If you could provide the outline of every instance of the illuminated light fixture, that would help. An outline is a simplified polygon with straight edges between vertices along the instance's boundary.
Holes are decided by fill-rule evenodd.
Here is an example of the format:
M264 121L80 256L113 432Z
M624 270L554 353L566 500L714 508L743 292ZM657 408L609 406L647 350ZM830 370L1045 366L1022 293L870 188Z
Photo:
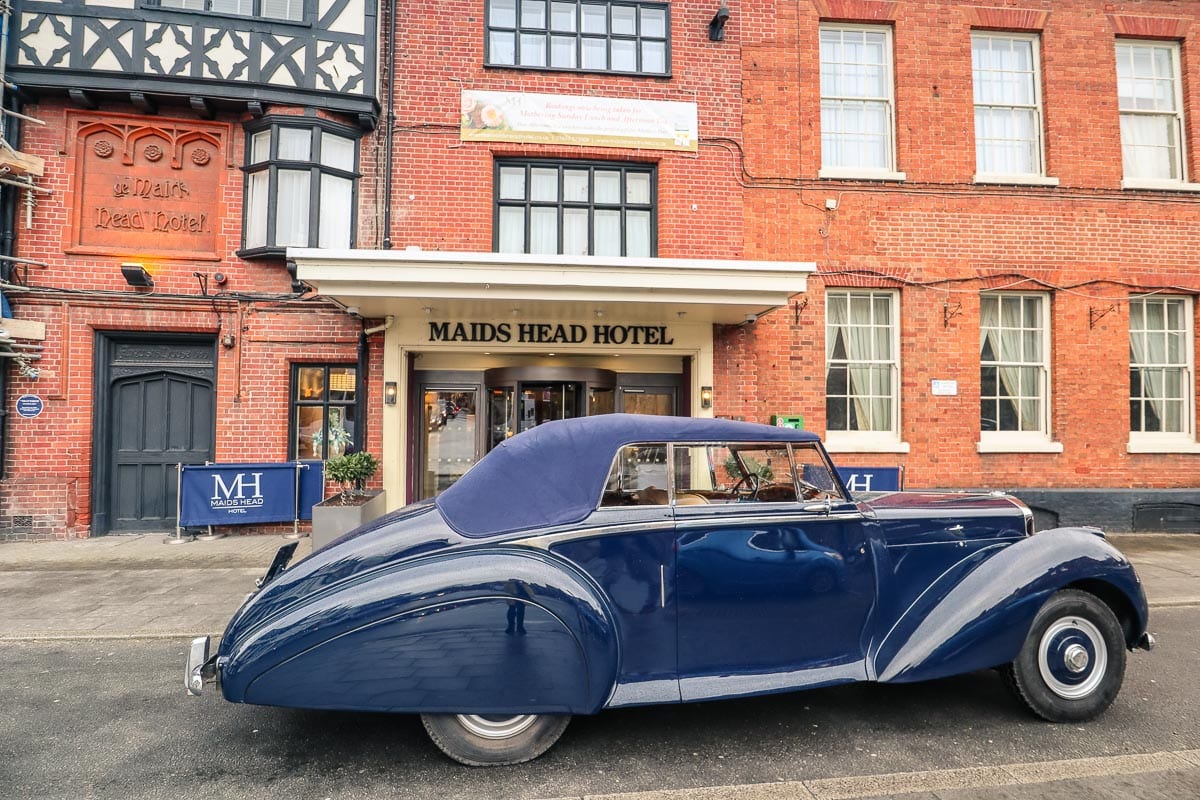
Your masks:
M393 381L389 381L384 383L384 401L386 405L394 405L397 403L398 393L397 383Z
M153 278L147 271L142 263L136 262L123 262L120 267L123 277L129 286L143 288L153 288L154 284Z
M720 6L709 24L708 33L710 41L724 41L725 37L725 27L730 15L730 10L727 4L726 0L721 0Z
M329 380L329 387L331 391L344 392L354 391L355 387L355 378L353 374L348 372L331 372Z
M700 392L700 402L701 408L706 409L712 408L713 402L713 386L702 386Z

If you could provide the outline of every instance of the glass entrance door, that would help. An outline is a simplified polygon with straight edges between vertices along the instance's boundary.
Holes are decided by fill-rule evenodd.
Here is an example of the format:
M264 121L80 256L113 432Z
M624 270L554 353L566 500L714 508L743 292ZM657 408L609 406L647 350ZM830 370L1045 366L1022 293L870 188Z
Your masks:
M476 461L477 441L477 412L478 390L474 388L438 388L428 387L424 390L423 471L420 482L420 499L431 497L452 485Z
M595 414L612 413L615 373L606 370L550 367L514 367L487 370L484 379L488 400L488 450L512 436L547 422Z

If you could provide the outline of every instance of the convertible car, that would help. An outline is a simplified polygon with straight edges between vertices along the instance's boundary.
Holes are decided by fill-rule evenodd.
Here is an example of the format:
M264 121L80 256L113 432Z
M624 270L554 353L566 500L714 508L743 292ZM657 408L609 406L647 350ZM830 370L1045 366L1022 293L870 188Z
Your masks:
M688 702L780 692L858 681L910 682L999 667L1021 702L1047 721L1081 721L1097 716L1113 702L1122 683L1127 650L1152 647L1145 594L1132 566L1095 528L1064 528L1035 533L1031 509L1006 494L886 494L858 503L849 495L816 436L803 431L723 420L608 415L545 424L505 441L437 498L394 512L287 567L295 543L283 547L260 584L232 619L212 656L207 636L193 640L184 682L193 695L214 680L228 701L279 706L419 714L434 743L453 759L469 765L513 764L539 756L560 737L572 716L632 705Z

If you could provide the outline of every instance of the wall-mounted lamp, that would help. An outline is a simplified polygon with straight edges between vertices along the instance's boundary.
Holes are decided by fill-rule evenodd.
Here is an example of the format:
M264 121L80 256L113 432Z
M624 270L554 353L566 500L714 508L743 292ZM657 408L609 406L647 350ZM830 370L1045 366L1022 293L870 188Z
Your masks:
M720 6L709 24L708 33L710 41L723 41L725 38L725 27L730 15L730 10L727 4L726 0L721 0Z
M126 262L121 264L121 272L128 285L135 287L151 288L155 285L152 277L146 270L142 263L134 262Z
M397 383L392 381L384 383L384 401L386 405L394 405L397 403L398 391Z
M221 338L221 345L226 349L232 349L236 344L236 338L234 334L230 333L226 333Z
M712 408L713 402L713 386L702 386L700 390L700 404L702 409L708 409Z

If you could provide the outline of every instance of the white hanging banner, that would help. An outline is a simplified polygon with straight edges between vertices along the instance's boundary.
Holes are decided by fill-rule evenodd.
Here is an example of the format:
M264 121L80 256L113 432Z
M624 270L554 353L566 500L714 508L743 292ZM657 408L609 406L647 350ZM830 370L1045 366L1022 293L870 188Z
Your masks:
M567 144L586 146L634 148L696 152L698 148L697 103L686 102L508 92L463 90L461 101L461 140Z

